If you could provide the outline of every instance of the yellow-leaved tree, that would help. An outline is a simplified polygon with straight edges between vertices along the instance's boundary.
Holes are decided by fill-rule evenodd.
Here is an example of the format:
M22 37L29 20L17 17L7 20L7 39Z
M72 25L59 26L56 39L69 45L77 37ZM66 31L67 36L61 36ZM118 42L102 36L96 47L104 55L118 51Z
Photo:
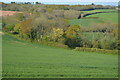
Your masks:
M31 35L32 25L32 19L27 19L29 20L26 20L20 23L20 32L21 36L25 38L29 37L30 39Z
M67 29L65 33L65 39L66 37L65 42L65 44L72 48L79 47L80 46L82 41L81 40L80 34L81 30L80 26L78 25L74 25L76 26L72 26Z
M53 28L53 33L51 35L52 40L56 42L62 37L64 33L63 29L59 28Z
M69 27L65 33L67 38L75 38L80 36L80 33L81 29L79 25L77 25Z
M14 28L14 32L15 32L19 33L20 31L20 23L16 24Z

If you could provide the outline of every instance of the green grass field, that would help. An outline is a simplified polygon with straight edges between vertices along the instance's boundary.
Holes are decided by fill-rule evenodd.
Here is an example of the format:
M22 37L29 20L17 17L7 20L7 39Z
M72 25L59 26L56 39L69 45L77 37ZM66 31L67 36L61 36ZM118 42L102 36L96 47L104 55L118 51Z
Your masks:
M100 13L92 15L86 16L89 17L97 17L101 20L106 22L117 23L118 23L118 13L117 12L115 13Z
M0 34L0 66L1 64L0 69L0 79L2 79L2 36ZM1 32L1 31L0 30L0 32Z
M72 25L80 25L82 27L89 27L94 24L99 23L103 23L104 22L109 23L113 23L117 24L118 22L118 13L117 12L115 13L100 13L87 16L86 17L88 18L76 19L69 20L69 23ZM111 15L112 15L112 16L111 17Z
M72 25L80 25L82 27L91 27L91 25L93 25L95 23L102 23L104 22L98 19L90 18L84 18L82 19L75 19L69 20L69 23Z
M65 49L51 47L43 45L36 44L22 41L12 37L8 35L3 35L3 73L3 77L7 77L11 78L20 77L24 78L27 77L36 78L40 78L45 77L43 78L49 77L49 78L53 77L57 77L61 78L66 77L71 77L88 78L113 78L117 77L118 67L118 56L116 55L109 54L105 54L86 52L82 52Z

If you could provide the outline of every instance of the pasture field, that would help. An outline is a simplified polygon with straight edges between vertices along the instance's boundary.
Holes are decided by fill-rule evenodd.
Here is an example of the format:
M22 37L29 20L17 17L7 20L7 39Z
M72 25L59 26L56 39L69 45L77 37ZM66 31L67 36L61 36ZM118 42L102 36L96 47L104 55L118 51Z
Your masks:
M118 13L117 12L115 13L100 13L92 15L86 16L89 17L97 17L101 20L105 22L118 23Z
M57 77L61 78L68 77L90 78L117 78L118 73L118 57L117 55L107 54L103 54L87 52L82 52L71 50L58 48L41 45L27 42L19 40L8 35L3 35L3 58L3 66L2 64L3 70L3 77L7 77L12 78L19 77L23 78L27 77L36 78L46 78Z
M86 16L86 18L77 19L69 20L69 23L72 25L80 25L82 27L91 27L89 26L97 23L101 23L105 22L110 23L116 23L114 24L118 23L118 15L120 15L116 12L117 13L105 13L91 14L93 15ZM111 15L112 15L112 16L111 17Z
M98 19L92 18L84 18L82 19L75 19L69 20L69 23L72 25L80 25L80 27L91 27L91 25L93 25L95 23L102 23L104 22Z
M0 29L0 78L1 80L2 78L2 34L1 33L2 33Z

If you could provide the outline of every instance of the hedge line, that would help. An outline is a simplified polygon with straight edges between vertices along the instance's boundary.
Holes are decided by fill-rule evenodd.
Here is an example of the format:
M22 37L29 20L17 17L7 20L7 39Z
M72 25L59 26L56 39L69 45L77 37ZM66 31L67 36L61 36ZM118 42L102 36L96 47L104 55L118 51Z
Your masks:
M85 51L94 52L107 54L109 53L112 54L118 54L120 50L108 50L104 49L92 48L79 47L77 47L73 50L80 51Z

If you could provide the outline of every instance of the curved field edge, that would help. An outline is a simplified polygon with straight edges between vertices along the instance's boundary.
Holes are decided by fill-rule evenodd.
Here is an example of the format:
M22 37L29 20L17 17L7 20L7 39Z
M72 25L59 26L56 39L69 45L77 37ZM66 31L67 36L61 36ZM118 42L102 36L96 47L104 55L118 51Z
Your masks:
M87 78L117 78L118 73L118 57L117 55L99 54L86 52L82 52L64 49L59 48L55 48L47 46L40 45L34 44L30 44L19 40L8 35L3 35L3 48L2 46L3 52L3 77L20 78L18 77L25 78L46 78L47 77L52 78L50 77L58 78L62 77L63 78L68 77Z

